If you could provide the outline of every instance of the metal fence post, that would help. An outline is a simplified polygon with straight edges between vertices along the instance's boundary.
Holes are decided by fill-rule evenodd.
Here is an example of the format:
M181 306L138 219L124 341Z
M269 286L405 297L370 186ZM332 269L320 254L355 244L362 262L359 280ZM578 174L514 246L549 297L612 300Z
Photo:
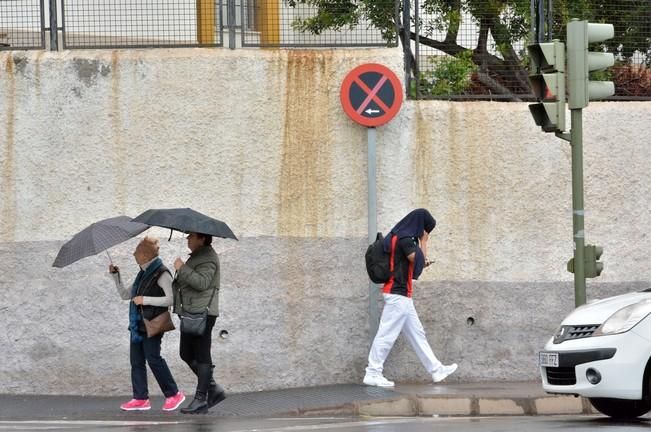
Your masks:
M227 0L227 21L229 36L229 49L236 49L236 7L235 0Z
M547 41L552 41L553 39L553 0L548 0L547 15Z
M411 56L410 37L411 39L410 30L410 0L403 0L403 15L402 19L403 31L403 46L404 54L405 72L405 76L406 94L409 94L411 78Z
M536 38L538 43L545 41L545 19L544 0L537 0L537 9L536 13L537 19L536 26L537 24L537 34Z
M53 51L58 51L58 35L57 12L57 0L49 0L49 10L50 42L50 49Z
M418 100L421 96L420 91L420 70L419 66L420 62L420 22L420 18L419 13L420 7L419 0L414 0L415 31L415 36L414 71L415 89L416 87L415 95Z

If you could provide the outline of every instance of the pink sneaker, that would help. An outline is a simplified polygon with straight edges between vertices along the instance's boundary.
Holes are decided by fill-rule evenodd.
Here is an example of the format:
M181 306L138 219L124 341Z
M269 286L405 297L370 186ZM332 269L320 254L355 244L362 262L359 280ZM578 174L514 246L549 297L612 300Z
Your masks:
M147 399L142 400L138 399L133 399L121 405L120 408L125 411L143 410L147 410L151 409L151 405L149 400Z
M173 411L177 409L185 400L185 396L183 392L179 391L176 395L166 398L165 402L162 409L164 411Z

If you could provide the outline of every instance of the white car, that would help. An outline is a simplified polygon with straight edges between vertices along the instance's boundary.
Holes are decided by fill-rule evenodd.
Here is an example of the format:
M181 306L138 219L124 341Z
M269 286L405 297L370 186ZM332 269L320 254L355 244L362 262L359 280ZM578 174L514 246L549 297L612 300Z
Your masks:
M588 398L595 408L606 415L617 418L633 418L641 416L651 410L651 288L645 291L626 294L595 301L577 308L565 318L554 335L539 354L539 362L544 390L549 393L578 395Z

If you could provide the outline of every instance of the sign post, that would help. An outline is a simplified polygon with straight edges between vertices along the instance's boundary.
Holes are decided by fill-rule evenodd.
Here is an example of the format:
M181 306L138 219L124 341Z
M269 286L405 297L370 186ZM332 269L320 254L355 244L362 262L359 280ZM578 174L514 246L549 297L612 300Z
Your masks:
M365 64L357 67L347 74L342 84L340 96L342 106L346 114L355 122L367 128L368 208L368 238L369 244L376 240L377 229L376 155L376 140L377 134L376 127L385 124L393 118L399 110L402 102L402 86L396 75L388 68L379 64ZM369 282L369 332L372 341L377 331L380 319L378 306L379 296L379 289L373 282Z

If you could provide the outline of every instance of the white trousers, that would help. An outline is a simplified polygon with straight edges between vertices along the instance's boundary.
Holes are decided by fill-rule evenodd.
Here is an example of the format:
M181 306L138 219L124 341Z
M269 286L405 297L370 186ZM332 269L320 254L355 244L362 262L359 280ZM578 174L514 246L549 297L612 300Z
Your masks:
M385 305L382 314L378 330L370 350L366 375L381 375L383 371L383 365L398 336L402 331L425 368L430 374L441 366L441 362L435 356L426 338L426 334L415 309L412 299L401 295L384 294Z

